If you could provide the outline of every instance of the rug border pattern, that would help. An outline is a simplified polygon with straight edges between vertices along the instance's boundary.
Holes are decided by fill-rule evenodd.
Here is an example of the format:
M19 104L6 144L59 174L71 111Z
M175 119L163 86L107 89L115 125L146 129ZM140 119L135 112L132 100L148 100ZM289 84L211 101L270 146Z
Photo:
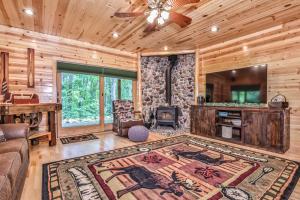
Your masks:
M267 154L261 153L251 150L244 149L239 147L235 147L224 144L217 142L207 140L193 136L187 135L181 135L179 136L171 137L160 140L149 142L139 144L121 148L117 148L112 150L76 157L68 159L51 162L43 164L42 187L42 200L47 200L53 195L48 193L50 188L45 187L52 183L48 183L49 177L58 177L57 170L60 164L73 162L86 159L91 159L90 164L100 160L104 161L121 158L127 156L134 155L140 153L137 149L146 145L151 145L156 144L163 145L152 149L156 149L180 143L189 141L192 145L194 140L197 143L193 143L199 146L199 144L197 141L204 142L212 145L207 145L204 147L212 150L229 155L231 155L223 151L220 152L221 147L225 147L233 152L238 151L245 153L250 153L257 156L262 156L260 157L275 159L289 163L289 165L282 171L281 175L277 178L269 189L265 193L262 198L275 198L282 188L275 190L273 186L274 184L278 185L280 179L286 179L291 180L289 184L281 194L281 199L288 199L292 193L300 177L300 164L299 162L274 156ZM137 150L131 153L126 153L126 151L131 149L135 149ZM291 168L297 168L294 174L290 173L292 172ZM173 138L177 138L179 141L172 141ZM56 196L55 198L59 197L63 199L60 193L60 196ZM285 178L288 174L290 178ZM218 148L214 147L217 144ZM248 158L243 157L244 160ZM248 159L252 161L254 160Z

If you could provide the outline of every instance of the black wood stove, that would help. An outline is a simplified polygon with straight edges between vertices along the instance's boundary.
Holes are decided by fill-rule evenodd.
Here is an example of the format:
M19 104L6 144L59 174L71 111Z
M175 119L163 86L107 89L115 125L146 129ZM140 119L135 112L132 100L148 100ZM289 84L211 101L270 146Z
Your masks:
M172 106L172 100L171 81L171 75L173 67L177 64L177 58L176 54L168 57L170 64L170 65L166 70L165 74L166 90L166 102L168 106L159 106L156 110L156 127L159 126L171 126L175 129L179 126L178 121L179 111L179 107L175 106Z
M156 113L156 126L172 126L175 130L177 126L178 128L178 120L179 108L176 106L161 106L157 108Z

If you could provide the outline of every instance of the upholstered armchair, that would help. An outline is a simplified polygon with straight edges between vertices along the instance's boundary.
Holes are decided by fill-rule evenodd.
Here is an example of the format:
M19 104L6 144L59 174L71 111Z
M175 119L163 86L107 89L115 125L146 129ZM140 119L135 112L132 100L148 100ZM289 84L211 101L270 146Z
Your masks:
M113 103L113 131L117 133L120 136L127 137L129 128L136 125L143 125L144 123L140 113L135 111L134 110L133 102L129 100L114 100Z

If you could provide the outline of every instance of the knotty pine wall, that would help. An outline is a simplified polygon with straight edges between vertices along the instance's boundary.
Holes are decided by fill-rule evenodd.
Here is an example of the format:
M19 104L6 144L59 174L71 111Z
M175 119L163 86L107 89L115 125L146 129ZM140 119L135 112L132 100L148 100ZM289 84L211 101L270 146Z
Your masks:
M26 92L38 94L42 103L57 101L56 80L56 65L57 61L62 61L107 67L118 68L135 71L137 70L137 55L132 53L125 52L105 47L77 41L24 30L0 25L0 52L9 52L9 88L10 92ZM27 48L31 48L35 49L35 88L27 88ZM45 124L45 120L43 120L43 124Z
M268 101L279 92L280 93L286 96L291 108L291 147L288 153L292 154L291 158L296 154L300 152L300 19L286 24L280 25L267 30L229 41L199 50L199 63L200 67L198 81L199 79L199 94L205 94L205 74L213 72L235 69L251 66L257 64L268 64L268 82L267 95ZM248 51L244 51L243 48L244 45L248 46Z

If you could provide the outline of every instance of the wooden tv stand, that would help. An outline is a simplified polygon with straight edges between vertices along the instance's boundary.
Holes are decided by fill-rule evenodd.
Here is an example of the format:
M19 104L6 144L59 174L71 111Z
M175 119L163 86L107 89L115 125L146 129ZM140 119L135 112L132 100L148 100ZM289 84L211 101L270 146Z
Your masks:
M192 105L190 114L191 120L191 133L193 134L227 141L244 145L248 145L257 148L261 148L279 153L284 153L289 149L290 143L290 109L271 109L267 107L237 107ZM228 138L224 138L222 135L222 128L223 126L232 128L232 137ZM232 119L233 121L242 122L239 124L231 124Z

